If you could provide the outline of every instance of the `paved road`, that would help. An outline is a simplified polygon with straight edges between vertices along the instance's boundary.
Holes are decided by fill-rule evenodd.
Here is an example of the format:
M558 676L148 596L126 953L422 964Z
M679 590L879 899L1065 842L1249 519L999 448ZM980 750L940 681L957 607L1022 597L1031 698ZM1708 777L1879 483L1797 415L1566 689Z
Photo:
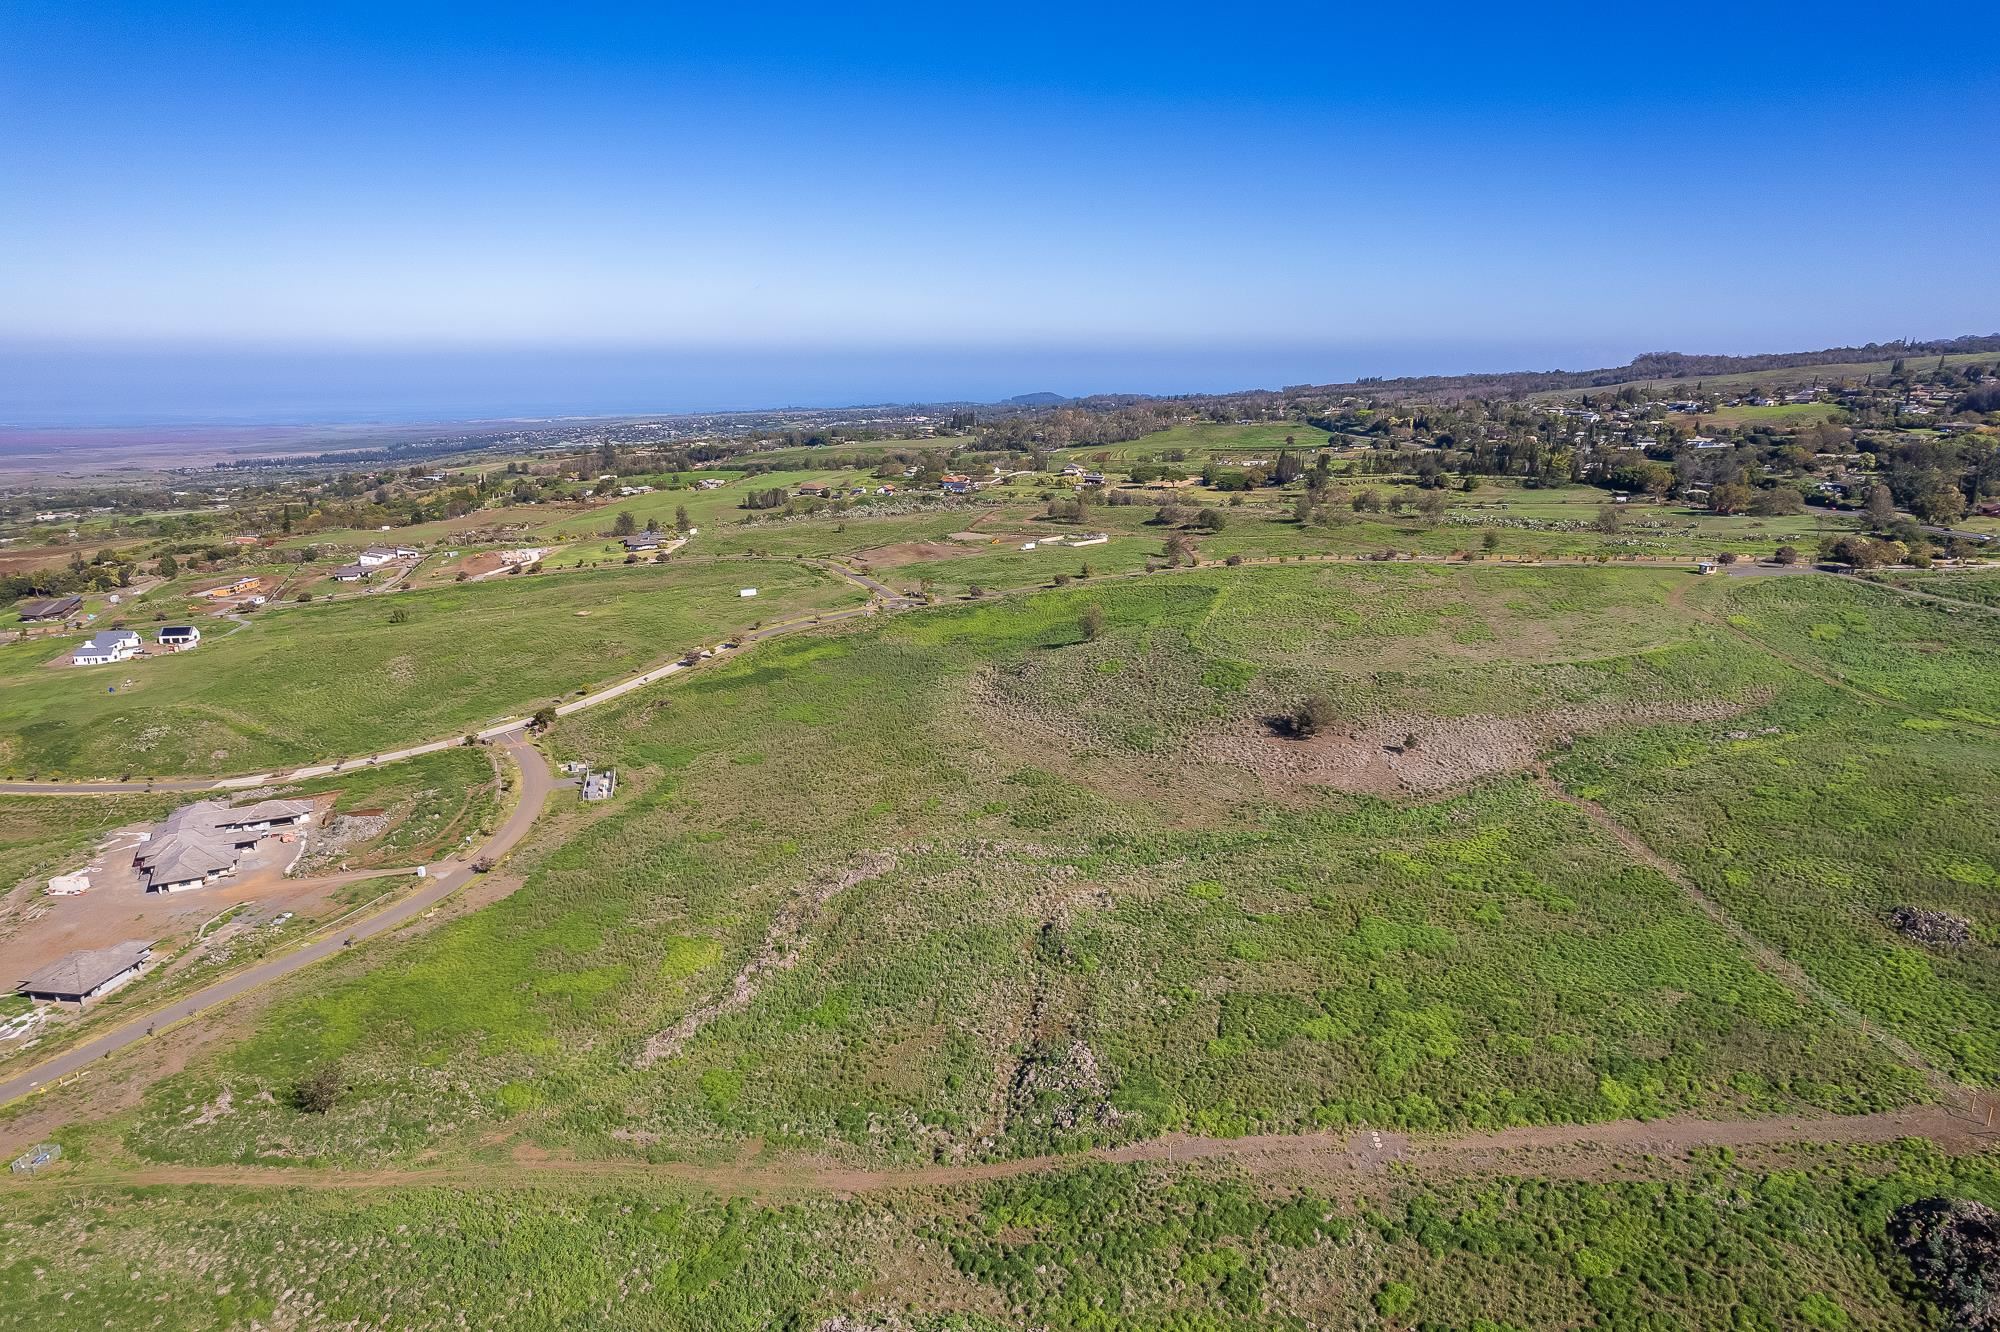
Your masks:
M305 946L255 965L154 1010L138 1014L66 1052L0 1082L0 1106L38 1090L160 1030L308 966L341 950L346 939L360 940L391 930L431 909L474 876L469 862L447 861L430 866L428 878L420 889L376 914L337 928ZM474 854L496 861L520 841L535 821L555 784L545 759L524 737L507 740L505 749L517 762L521 775L520 799L503 824Z

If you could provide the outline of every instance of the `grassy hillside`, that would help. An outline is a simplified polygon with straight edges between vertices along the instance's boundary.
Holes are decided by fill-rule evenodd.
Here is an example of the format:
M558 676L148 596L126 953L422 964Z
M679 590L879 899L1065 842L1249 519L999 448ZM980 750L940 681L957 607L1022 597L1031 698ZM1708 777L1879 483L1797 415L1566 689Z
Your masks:
M1804 1108L1858 1111L1926 1096L1920 1076L1818 999L1773 973L1674 884L1534 778L1537 754L1577 749L1557 770L1622 810L1627 804L1603 778L1669 754L1677 792L1726 781L1746 741L1776 726L1831 765L1861 762L1874 740L1832 726L1834 692L1697 613L1728 590L1663 571L1318 567L1228 571L1053 593L766 645L737 663L562 726L556 749L619 761L625 794L539 861L526 889L493 908L291 1000L256 1038L164 1090L133 1129L134 1148L170 1160L359 1159L416 1150L499 1121L546 1144L599 1154L703 1155L747 1142L886 1160L1002 1156L1187 1131L1222 1135L1353 1123L1438 1128ZM1984 1055L1915 1029L1935 1011L1993 1030L1975 957L1942 972L1925 1015L1873 1004L1883 1019L1968 1075L1988 1076ZM311 1121L254 1096L334 1057L362 1078L352 1111ZM1308 746L1277 736L1265 720L1315 692L1334 699L1338 731ZM1919 744L1906 755L1935 795L1971 796L1977 768ZM1739 859L1796 854L1795 828L1728 825ZM1969 864L2000 858L1987 822L1969 823L1948 849ZM197 1127L177 1113L226 1089L242 1111ZM1895 938L1872 926L1849 951L1894 966ZM1782 920L1746 909L1743 923L1767 944L1795 945ZM748 1002L708 1010L741 973L754 977ZM1987 929L1991 912L1964 895L1950 900ZM1689 853L1698 827L1660 849Z
M359 754L478 727L646 667L757 621L858 602L858 589L808 568L771 563L747 580L762 590L754 602L738 600L744 571L726 566L615 569L513 578L324 604L272 607L243 631L218 635L193 652L89 669L59 664L68 644L46 639L0 647L0 772L43 775L252 771Z

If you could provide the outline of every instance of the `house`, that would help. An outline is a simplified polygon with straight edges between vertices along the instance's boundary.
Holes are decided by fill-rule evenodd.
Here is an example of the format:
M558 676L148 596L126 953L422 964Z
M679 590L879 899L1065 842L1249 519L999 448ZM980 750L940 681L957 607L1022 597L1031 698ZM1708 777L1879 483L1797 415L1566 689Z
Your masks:
M139 870L146 892L175 892L196 888L233 874L244 851L255 848L266 833L309 823L314 809L309 801L273 799L234 809L215 801L198 801L172 812L134 853L133 864Z
M1105 477L1101 472L1087 471L1082 474L1081 483L1087 487L1102 487L1105 483Z
M582 784L582 800L589 802L603 801L612 797L616 789L616 773L612 768L600 771L586 771Z
M262 585L257 577L246 577L237 579L229 583L202 590L193 595L218 599L239 596L256 592Z
M201 637L199 628L191 625L163 626L156 636L160 646L171 651L181 651L193 649L199 644Z
M371 570L356 563L338 567L332 571L330 576L336 581L346 583L358 582L371 577Z
M394 555L398 558L416 558L421 555L421 551L413 546L400 545L393 548Z
M23 622L65 620L81 611L84 599L79 595L69 595L57 597L32 599L21 601L16 608Z
M828 487L822 483L812 482L799 484L796 492L802 497L813 497L824 496L828 491Z
M1717 573L1719 566L1715 561L1702 560L1697 562L1695 572L1699 575L1712 575Z
M387 564L397 557L397 552L394 548L380 547L370 547L361 552L355 559L355 563L365 568L372 568Z
M16 992L33 1001L85 1005L90 1000L105 996L143 973L152 951L151 941L131 940L108 948L79 951L68 955L19 983Z
M721 487L726 482L716 478L704 478L696 483L696 489L704 491L710 491Z
M661 544L662 538L658 531L647 531L623 537L624 548L629 552L657 550Z
M107 630L99 633L85 643L78 646L72 653L72 664L81 666L106 664L128 660L137 654L141 646L139 635L128 630Z

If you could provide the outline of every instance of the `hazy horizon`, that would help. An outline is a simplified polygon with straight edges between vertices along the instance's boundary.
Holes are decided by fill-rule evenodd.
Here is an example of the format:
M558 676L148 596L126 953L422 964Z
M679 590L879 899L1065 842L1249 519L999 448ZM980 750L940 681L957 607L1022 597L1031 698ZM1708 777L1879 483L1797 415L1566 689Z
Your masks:
M1383 376L1619 364L1634 352L1586 345L1531 347L1465 344L1368 348L1327 346L868 348L345 348L41 346L0 344L0 426L29 427L206 424L343 424L715 412L933 402L993 402L1027 392L1197 394Z
M1350 345L1053 347L479 347L473 348L251 347L43 344L0 341L0 430L211 425L360 425L836 408L914 403L995 402L1026 393L1182 395L1421 375L1590 369L1620 365L1647 351L1735 354L1806 350L1889 339L1880 333L1782 346L1643 343ZM1924 331L1918 337L1948 337L1973 330Z

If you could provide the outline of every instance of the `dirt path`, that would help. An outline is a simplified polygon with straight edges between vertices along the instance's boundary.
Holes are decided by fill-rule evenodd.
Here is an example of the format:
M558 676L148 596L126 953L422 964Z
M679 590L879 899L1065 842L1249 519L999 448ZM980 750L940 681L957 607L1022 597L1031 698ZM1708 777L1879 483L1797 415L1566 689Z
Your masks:
M1639 1165L1662 1171L1686 1166L1674 1159L1701 1148L1759 1149L1832 1144L1888 1143L1919 1136L1956 1155L1988 1150L2000 1142L1996 1101L1987 1093L1971 1093L1968 1104L1916 1106L1872 1115L1714 1120L1688 1116L1645 1122L1538 1126L1450 1135L1409 1135L1377 1130L1209 1138L1175 1135L1069 1156L1041 1156L955 1166L859 1167L809 1160L713 1164L566 1159L523 1150L503 1164L349 1170L227 1166L91 1165L45 1179L0 1178L0 1193L56 1185L128 1187L157 1185L354 1190L426 1187L497 1189L561 1182L599 1183L616 1189L661 1184L693 1186L725 1196L848 1196L904 1190L952 1188L1071 1168L1081 1164L1225 1164L1250 1174L1330 1188L1376 1181L1393 1167L1437 1178L1528 1172L1540 1177L1608 1178Z
M1577 810L1640 862L1678 885L1690 900L1754 958L1759 967L1782 981L1797 994L1828 1009L1867 1034L1905 1064L1923 1073L1936 1091L1949 1098L1962 1090L1923 1054L1899 1036L1882 1028L1815 980L1800 967L1746 929L1674 863L1660 855L1598 802L1571 794L1543 768L1537 772L1537 783L1552 797Z

